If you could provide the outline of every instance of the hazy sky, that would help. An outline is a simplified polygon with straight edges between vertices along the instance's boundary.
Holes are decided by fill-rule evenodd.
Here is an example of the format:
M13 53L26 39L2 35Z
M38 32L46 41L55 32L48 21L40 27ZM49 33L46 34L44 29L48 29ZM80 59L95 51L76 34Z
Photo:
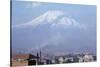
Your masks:
M22 50L27 50L35 52L35 51L42 50L43 52L60 53L73 53L77 52L79 53L86 52L95 53L96 51L96 6L90 5L83 5L65 4L49 3L35 2L31 2L17 1L13 1L12 4L12 47L14 52L16 52Z

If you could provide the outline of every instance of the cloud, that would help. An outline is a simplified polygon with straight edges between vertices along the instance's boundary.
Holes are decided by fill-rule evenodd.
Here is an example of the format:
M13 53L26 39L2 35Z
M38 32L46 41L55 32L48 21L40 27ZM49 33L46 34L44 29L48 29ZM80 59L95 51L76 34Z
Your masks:
M43 48L47 46L52 46L56 45L56 46L60 45L60 44L63 40L64 37L62 36L61 32L56 32L56 33L52 35L49 39L42 42L39 46L38 46L34 48L38 50Z
M26 6L26 8L34 8L39 6L42 5L40 2L30 2L32 3L28 3Z

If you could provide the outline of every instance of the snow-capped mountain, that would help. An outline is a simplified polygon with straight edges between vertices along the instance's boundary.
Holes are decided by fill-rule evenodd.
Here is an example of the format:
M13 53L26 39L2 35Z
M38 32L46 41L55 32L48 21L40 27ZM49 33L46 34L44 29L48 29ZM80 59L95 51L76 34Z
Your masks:
M66 13L62 11L54 10L50 10L48 11L43 14L28 22L14 26L17 27L23 28L26 27L34 27L32 28L39 26L40 25L47 24L51 24L51 28L53 26L58 26L62 27L60 26L66 27L73 26L71 27L85 28L83 24L79 24L79 22L72 18L68 16L66 16Z
M16 47L15 48L19 46L21 47L19 48L23 48L24 45L24 48L32 48L34 52L35 49L36 50L40 50L40 49L44 51L51 52L55 53L56 52L60 53L63 52L80 51L81 52L94 46L90 45L92 46L88 47L89 42L91 44L90 42L92 42L91 37L88 37L88 33L84 33L83 29L84 31L87 28L86 25L83 24L79 22L75 19L67 15L66 12L55 10L50 10L46 12L37 17L30 21L25 23L14 26L13 27L13 37L12 35L13 39L13 44L17 44L12 47ZM87 40L88 38L88 42L84 42L86 38ZM75 45L74 46L74 47L71 46ZM86 47L88 48L85 48Z

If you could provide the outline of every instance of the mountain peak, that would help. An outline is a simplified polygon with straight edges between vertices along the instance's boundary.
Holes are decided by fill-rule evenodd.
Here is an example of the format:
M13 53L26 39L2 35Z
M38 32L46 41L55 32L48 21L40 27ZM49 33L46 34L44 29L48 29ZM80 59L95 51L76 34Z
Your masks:
M64 12L62 11L52 10L50 10L45 13L46 15L46 20L49 22L51 22L59 17L59 16L64 15Z
M81 24L78 23L80 22L78 22L74 19L70 17L66 16L66 13L62 11L58 10L48 10L48 11L44 13L32 20L26 23L25 23L18 25L14 26L17 27L23 27L21 28L26 27L32 27L33 28L38 26L41 25L50 23L52 28L52 26L55 27L53 26L62 27L71 27L69 26L73 27L77 27L82 28L85 26Z

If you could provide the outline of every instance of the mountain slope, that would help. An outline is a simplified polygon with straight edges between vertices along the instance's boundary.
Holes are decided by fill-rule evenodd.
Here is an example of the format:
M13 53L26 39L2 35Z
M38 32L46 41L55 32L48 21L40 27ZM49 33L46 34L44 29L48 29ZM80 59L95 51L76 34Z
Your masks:
M12 35L13 39L13 47L16 48L20 48L31 49L31 47L33 51L36 51L41 50L45 52L45 51L53 53L70 52L82 52L86 50L87 50L91 51L95 49L95 45L94 45L96 41L93 41L93 38L91 38L89 33L85 33L89 30L87 30L87 26L83 24L80 22L79 22L75 19L66 15L66 13L62 11L52 10L50 10L48 11L43 14L42 14L34 19L26 23L14 26L13 27L13 32L12 30L13 36ZM90 44L91 44L91 46L87 45Z
M83 24L79 24L79 22L78 22L74 19L65 15L67 14L62 11L52 10L50 10L45 13L41 15L30 21L26 23L14 26L14 27L18 27L22 28L27 27L33 27L33 28L40 25L45 24L51 24L51 26L66 26L64 27L72 26L81 28L85 28Z

